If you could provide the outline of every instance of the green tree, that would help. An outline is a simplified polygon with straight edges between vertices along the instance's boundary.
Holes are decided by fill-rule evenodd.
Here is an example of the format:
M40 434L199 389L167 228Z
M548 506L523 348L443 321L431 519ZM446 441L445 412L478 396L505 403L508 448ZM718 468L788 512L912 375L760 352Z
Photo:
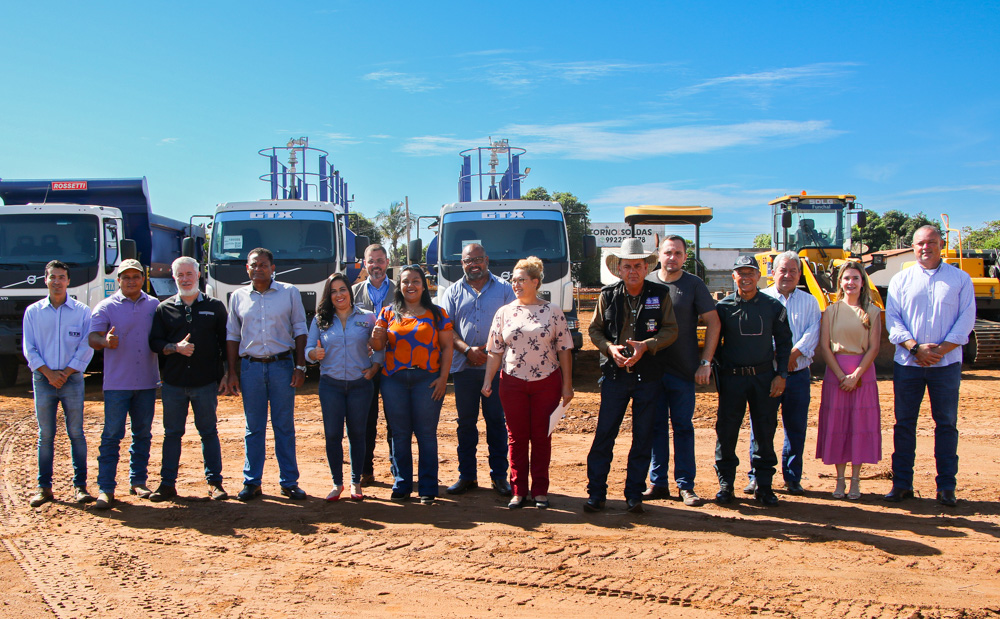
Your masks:
M770 249L772 245L772 238L771 234L767 233L763 233L756 236L753 241L753 247L755 248Z
M382 238L388 241L387 245L390 253L389 260L389 265L402 265L405 258L405 246L401 246L400 239L405 238L407 230L413 226L415 219L412 215L408 217L403 202L399 201L390 204L388 209L380 210L375 218L378 230L382 234Z
M521 196L523 200L545 200L559 202L566 215L566 222L570 245L570 255L575 259L583 256L583 237L590 233L589 207L570 192L558 192L551 194L543 187L535 187ZM600 259L599 255L590 259L572 263L572 278L583 286L600 285Z
M373 220L358 212L352 212L350 215L350 229L357 235L367 236L370 243L377 243L381 244L382 240L382 235L378 228L377 224Z
M982 227L978 228L966 227L962 228L962 249L1000 249L1000 220L992 220L984 223ZM955 242L957 245L957 238Z
M934 225L940 228L940 223L936 220L929 219L924 213L920 212L915 215L909 215L898 210L890 210L880 215L873 210L866 210L866 225L860 229L856 226L852 226L852 239L855 243L860 238L863 243L868 246L868 252L909 247L912 243L912 236L917 229L924 225Z

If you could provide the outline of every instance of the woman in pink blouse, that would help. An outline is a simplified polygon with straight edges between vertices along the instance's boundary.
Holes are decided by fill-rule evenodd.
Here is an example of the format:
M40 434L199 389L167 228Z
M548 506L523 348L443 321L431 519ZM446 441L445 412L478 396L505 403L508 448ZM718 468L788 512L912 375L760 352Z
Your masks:
M533 256L518 261L510 279L517 299L499 310L495 316L488 340L488 358L482 391L488 398L492 391L492 381L498 369L502 368L499 386L499 394L504 408L508 433L513 496L508 507L514 509L522 507L529 492L528 471L531 476L530 495L539 509L548 508L549 465L551 452L550 416L561 401L565 407L573 397L571 359L573 344L565 316L560 308L539 298L537 294L543 279L542 260Z

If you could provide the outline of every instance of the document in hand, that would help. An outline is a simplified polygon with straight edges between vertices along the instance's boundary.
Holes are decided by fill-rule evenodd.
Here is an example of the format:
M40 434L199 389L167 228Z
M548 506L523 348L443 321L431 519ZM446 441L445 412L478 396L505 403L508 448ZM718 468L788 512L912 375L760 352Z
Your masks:
M566 408L560 400L560 402L552 413L551 412L548 433L548 435L551 436L559 421L565 416Z

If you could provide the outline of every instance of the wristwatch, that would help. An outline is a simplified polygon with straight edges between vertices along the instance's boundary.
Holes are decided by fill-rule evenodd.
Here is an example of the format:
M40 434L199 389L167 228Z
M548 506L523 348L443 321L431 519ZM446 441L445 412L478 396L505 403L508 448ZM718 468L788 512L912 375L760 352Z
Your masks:
M701 359L699 363L700 366L705 367L709 366L711 365L711 361L705 359Z
M305 373L307 368L305 365L297 365L293 368L296 370L303 371L301 372Z
M915 356L918 354L919 344L917 344L912 347L908 351L911 356Z

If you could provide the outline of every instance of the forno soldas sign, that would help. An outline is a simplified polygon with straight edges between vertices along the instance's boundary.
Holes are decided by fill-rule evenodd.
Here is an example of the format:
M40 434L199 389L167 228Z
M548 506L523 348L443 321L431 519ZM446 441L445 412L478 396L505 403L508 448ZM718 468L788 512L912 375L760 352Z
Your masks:
M630 226L622 222L599 223L592 222L590 233L596 237L598 247L620 247L623 239L633 236ZM660 225L636 226L634 236L642 241L644 250L652 251L656 249L656 235L659 234L661 239L664 235L664 226Z

